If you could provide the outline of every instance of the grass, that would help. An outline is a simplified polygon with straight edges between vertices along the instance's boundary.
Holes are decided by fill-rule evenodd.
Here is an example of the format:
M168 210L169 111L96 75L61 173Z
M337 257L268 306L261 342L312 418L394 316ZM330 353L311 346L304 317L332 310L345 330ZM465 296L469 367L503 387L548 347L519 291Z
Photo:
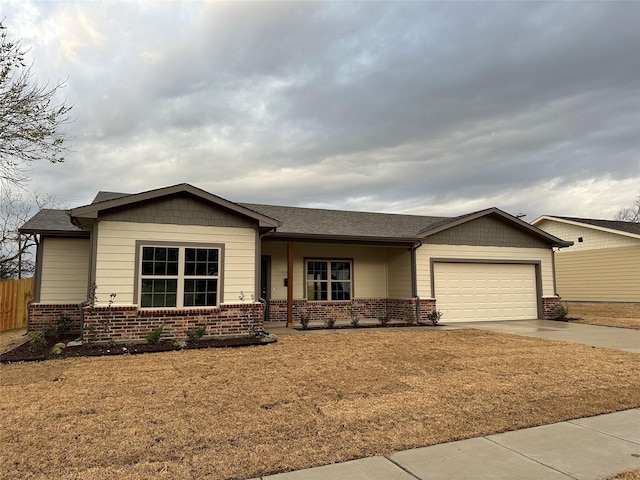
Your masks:
M338 334L282 336L278 343L261 347L173 352L120 357L99 357L0 365L0 445L0 478L119 479L245 478L320 465L640 406L640 355L586 346L468 330L384 331Z
M610 480L640 480L640 469L636 469L638 470L633 470L622 473L611 478Z
M590 303L568 302L566 304L569 309L569 317L576 317L581 319L578 323L615 327L636 329L640 329L640 303Z

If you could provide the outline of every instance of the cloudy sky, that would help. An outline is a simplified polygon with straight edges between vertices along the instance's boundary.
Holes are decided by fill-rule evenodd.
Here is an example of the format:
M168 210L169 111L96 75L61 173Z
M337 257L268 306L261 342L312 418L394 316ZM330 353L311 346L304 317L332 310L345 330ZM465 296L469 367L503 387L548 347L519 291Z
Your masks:
M35 164L28 189L54 194L68 207L88 203L98 190L134 192L186 182L233 201L434 215L456 215L495 206L513 214L526 213L529 221L542 214L610 218L640 195L640 2L517 2L285 3L133 2L0 1L0 14L10 34L29 48L35 74L42 82L68 79L63 98L74 107L67 131L74 148L63 165Z

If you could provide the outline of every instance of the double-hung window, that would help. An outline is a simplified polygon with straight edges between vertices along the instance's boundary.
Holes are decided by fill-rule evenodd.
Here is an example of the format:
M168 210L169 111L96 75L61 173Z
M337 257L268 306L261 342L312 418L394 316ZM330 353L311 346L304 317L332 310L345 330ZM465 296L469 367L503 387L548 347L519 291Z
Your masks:
M351 300L352 296L352 265L351 261L345 260L307 260L306 265L306 298L310 301L328 301Z
M139 297L140 307L145 308L194 307L217 306L219 302L220 268L221 262L221 247L203 246L182 246L140 245L139 256Z

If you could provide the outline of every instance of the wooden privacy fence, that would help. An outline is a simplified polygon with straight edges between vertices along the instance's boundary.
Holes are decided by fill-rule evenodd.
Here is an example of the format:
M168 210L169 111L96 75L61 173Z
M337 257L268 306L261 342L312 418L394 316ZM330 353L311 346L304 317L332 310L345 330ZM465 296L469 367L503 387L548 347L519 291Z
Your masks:
M9 280L0 282L0 331L3 331L27 327L28 315L27 304L33 298L34 284L33 278L17 280Z

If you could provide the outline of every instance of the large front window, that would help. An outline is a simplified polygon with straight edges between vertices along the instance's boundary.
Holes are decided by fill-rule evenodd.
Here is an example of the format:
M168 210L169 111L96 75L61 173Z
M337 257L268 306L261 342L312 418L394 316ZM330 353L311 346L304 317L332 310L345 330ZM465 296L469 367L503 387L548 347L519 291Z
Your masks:
M220 248L208 248L181 246L146 246L141 246L140 265L140 306L144 308L190 307L217 306L219 302L220 258Z
M351 300L351 262L342 260L308 260L306 266L306 286L307 300L311 301L344 300Z

